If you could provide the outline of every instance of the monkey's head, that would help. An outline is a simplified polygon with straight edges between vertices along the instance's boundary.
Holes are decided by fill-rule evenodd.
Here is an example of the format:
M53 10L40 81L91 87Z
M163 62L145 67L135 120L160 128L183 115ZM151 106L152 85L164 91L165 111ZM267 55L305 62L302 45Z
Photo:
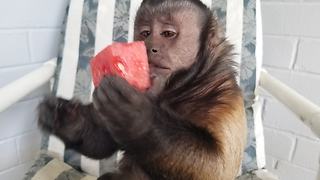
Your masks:
M210 10L199 0L144 0L141 5L137 13L135 21L134 40L145 42L147 49L152 85L149 91L155 95L159 94L165 87L169 78L178 71L185 70L191 67L199 57L199 50L205 47L206 42L204 42L206 37L202 36L208 28L206 27L212 15Z

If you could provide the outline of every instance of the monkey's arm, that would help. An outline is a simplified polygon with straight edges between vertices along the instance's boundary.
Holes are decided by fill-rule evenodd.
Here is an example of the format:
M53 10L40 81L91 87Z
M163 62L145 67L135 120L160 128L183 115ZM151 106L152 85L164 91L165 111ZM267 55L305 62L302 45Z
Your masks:
M243 121L242 117L235 117L238 122L233 123L231 119L227 119L227 117L212 117L209 119L201 119L202 123L207 122L206 126L201 127L193 123L186 119L180 117L169 111L165 111L160 115L159 113L155 128L151 130L148 134L133 142L126 147L127 155L133 158L155 179L165 179L171 177L167 179L182 179L207 180L211 179L222 180L233 179L237 174L239 169L243 151L244 141L244 129L242 125ZM230 121L223 123L221 121Z
M215 106L210 112L204 111L208 116L201 115L197 120L186 119L182 117L177 113L171 110L168 106L156 104L150 99L143 94L136 91L132 88L123 80L117 77L109 77L103 79L100 86L94 93L94 104L102 118L98 119L103 127L107 128L116 142L120 144L122 149L126 150L126 155L136 162L154 179L186 179L205 180L209 179L224 180L231 179L235 177L238 171L243 150L245 125L243 115L242 97L230 97L233 103L229 107L224 104Z
M39 108L39 115L38 124L41 129L45 131L53 134L59 137L66 144L66 148L70 148L75 150L89 157L99 159L103 158L108 157L114 153L117 149L117 145L106 129L95 124L94 119L98 118L96 113L94 111L92 104L84 105L79 102L74 100L70 101L61 98L51 97L47 97L40 103Z
M162 118L162 122L158 124L158 129L154 131L148 136L150 145L156 147L148 153L145 153L138 157L144 168L152 168L156 169L157 176L167 175L173 179L181 179L210 180L208 179L225 180L235 178L238 173L244 149L246 129L246 127L242 106L228 108L228 110L220 106L216 106L208 114L207 118L200 118L191 120L182 118L169 110L165 110L164 114L158 117ZM234 98L234 105L240 104L241 98ZM145 152L141 148L140 152Z

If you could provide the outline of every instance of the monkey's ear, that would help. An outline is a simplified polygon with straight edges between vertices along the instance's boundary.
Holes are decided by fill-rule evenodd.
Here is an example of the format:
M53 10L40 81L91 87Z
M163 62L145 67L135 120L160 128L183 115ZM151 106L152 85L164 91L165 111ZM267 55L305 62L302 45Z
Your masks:
M205 41L206 39L206 46L208 49L210 51L219 45L223 39L224 33L223 35L223 31L216 18L212 15L209 19L209 21L206 28L207 28L206 36Z
M206 54L213 59L211 59L212 61L209 60L207 65L211 66L210 65L211 63L215 64L217 61L222 60L230 59L229 57L233 55L233 47L228 41L225 36L224 29L223 31L222 25L220 25L216 18L213 15L209 17L209 18L206 31L207 31L206 37L204 40L205 44L204 48L205 54Z

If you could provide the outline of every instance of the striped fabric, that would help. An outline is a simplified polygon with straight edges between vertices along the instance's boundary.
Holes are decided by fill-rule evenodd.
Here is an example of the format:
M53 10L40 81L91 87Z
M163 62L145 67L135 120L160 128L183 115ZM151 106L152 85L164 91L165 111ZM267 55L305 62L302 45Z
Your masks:
M67 99L76 98L86 102L90 102L93 89L89 64L90 58L96 54L106 46L115 41L120 42L125 42L132 41L134 16L142 0L71 0L67 13L66 26L64 33L64 40L58 58L58 66L53 91L56 95ZM235 49L237 54L236 60L240 65L240 74L239 81L244 93L249 132L248 137L248 144L246 149L242 167L243 173L264 167L263 137L261 120L258 115L258 110L255 105L255 96L257 67L260 63L261 59L256 57L256 0L201 0L212 9L225 29L226 36L235 45ZM116 166L119 154L114 155L108 159L98 161L90 159L71 150L65 150L64 144L60 140L53 136L47 137L45 136L43 145L54 157L67 163L73 167L95 176L114 170Z

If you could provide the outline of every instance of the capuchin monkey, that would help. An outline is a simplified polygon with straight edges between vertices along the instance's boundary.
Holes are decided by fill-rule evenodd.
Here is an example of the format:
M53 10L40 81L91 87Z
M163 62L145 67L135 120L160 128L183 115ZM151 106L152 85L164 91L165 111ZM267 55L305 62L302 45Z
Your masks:
M89 157L97 159L107 158L118 150L124 150L124 156L120 164L119 171L103 175L98 179L113 180L232 180L237 176L243 155L246 136L246 125L242 93L237 84L235 65L233 61L233 49L221 32L220 27L212 13L200 0L144 0L136 15L134 31L134 39L138 41L145 41L150 69L151 86L145 93L138 91L121 78L116 76L104 77L99 87L94 90L93 97L93 103L85 105L74 99L70 101L54 97L46 97L39 106L39 125L43 130L56 135L63 140L67 148L72 148Z

